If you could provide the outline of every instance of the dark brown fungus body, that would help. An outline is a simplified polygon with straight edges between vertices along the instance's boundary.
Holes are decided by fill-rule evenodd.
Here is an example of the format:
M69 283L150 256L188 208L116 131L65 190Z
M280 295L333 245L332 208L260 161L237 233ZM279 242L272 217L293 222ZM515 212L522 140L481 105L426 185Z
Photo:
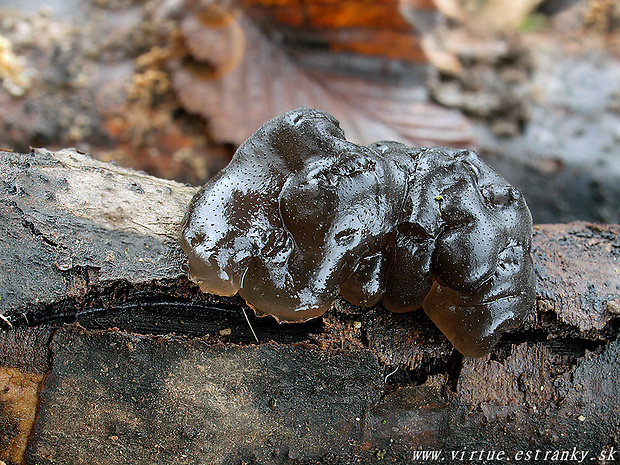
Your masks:
M182 225L181 245L188 255L191 274L203 291L221 295L240 294L258 314L268 314L283 322L303 321L322 315L339 294L355 305L370 306L382 300L385 307L396 313L422 308L463 355L474 356L486 355L503 331L515 327L534 302L534 279L531 255L532 218L521 193L480 160L473 151L442 148L414 148L395 142L378 142L366 147L348 142L334 117L314 109L296 109L268 121L238 149L230 164L196 194Z

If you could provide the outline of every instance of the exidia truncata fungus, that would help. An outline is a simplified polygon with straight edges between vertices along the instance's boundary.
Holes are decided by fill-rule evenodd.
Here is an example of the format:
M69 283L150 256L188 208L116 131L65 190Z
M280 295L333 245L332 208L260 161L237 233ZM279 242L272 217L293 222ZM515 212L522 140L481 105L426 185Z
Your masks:
M489 352L503 331L516 327L535 301L535 284L531 254L532 218L523 196L470 150L410 147L397 142L378 142L365 147L346 140L337 120L324 112L308 108L293 110L268 121L240 146L229 164L194 196L182 225L181 244L189 259L191 276L204 292L229 296L237 293L260 315L271 315L281 322L300 322L322 315L339 295L357 306L372 306L380 302L392 312L406 312L422 308L459 351L468 356L481 356Z

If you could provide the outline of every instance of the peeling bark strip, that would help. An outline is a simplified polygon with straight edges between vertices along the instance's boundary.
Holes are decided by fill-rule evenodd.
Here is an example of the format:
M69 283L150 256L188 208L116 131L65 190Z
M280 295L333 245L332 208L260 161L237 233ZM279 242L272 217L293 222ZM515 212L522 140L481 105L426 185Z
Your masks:
M620 386L618 329L620 318L620 226L579 223L537 226L534 238L534 257L538 284L537 303L523 327L506 335L488 358L461 358L423 313L392 314L379 307L361 309L339 300L323 319L284 327L246 312L260 342L257 346L242 312L242 300L202 294L188 281L176 229L195 189L97 161L79 152L37 150L30 154L0 153L0 327L6 330L0 334L0 461L19 464L24 453L28 463L130 462L225 463L244 461L258 463L345 463L381 459L388 463L411 463L417 450L441 450L449 464L451 451L502 450L510 457L522 450L566 451L576 448L598 455L620 445ZM76 320L88 329L58 324ZM169 333L201 337L188 340ZM110 328L160 336L144 336Z

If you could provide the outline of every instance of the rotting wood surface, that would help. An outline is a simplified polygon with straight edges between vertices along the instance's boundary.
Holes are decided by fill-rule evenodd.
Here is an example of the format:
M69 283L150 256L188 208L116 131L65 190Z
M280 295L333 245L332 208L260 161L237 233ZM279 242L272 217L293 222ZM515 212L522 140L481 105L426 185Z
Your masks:
M201 294L188 279L176 237L178 225L195 189L97 161L76 151L35 150L30 154L0 152L0 325L5 331L0 334L0 459L6 463L314 463L414 463L418 452L438 450L449 464L453 457L476 463L482 450L514 458L521 451L589 451L588 459L618 448L620 441L620 343L617 339L620 310L620 226L581 223L536 226L533 252L538 280L537 305L521 328L505 335L488 358L462 358L422 312L393 315L380 307L361 309L339 300L324 317L304 324L278 325L270 318L257 319L240 299ZM244 310L258 338L257 344L244 316Z

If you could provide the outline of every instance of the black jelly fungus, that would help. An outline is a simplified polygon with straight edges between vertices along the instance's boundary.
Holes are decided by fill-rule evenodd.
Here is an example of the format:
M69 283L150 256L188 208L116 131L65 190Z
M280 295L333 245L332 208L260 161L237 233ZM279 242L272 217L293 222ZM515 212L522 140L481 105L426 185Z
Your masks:
M347 141L335 118L319 110L304 108L291 111L268 121L240 146L229 164L194 196L182 225L181 244L188 256L191 274L203 291L221 295L240 294L258 314L270 314L280 321L303 321L322 315L339 295L357 306L371 306L382 300L385 308L398 313L422 308L461 353L479 357L489 352L503 331L516 327L535 302L535 284L531 254L532 220L523 196L471 151L439 147L418 148L387 140L364 146Z

